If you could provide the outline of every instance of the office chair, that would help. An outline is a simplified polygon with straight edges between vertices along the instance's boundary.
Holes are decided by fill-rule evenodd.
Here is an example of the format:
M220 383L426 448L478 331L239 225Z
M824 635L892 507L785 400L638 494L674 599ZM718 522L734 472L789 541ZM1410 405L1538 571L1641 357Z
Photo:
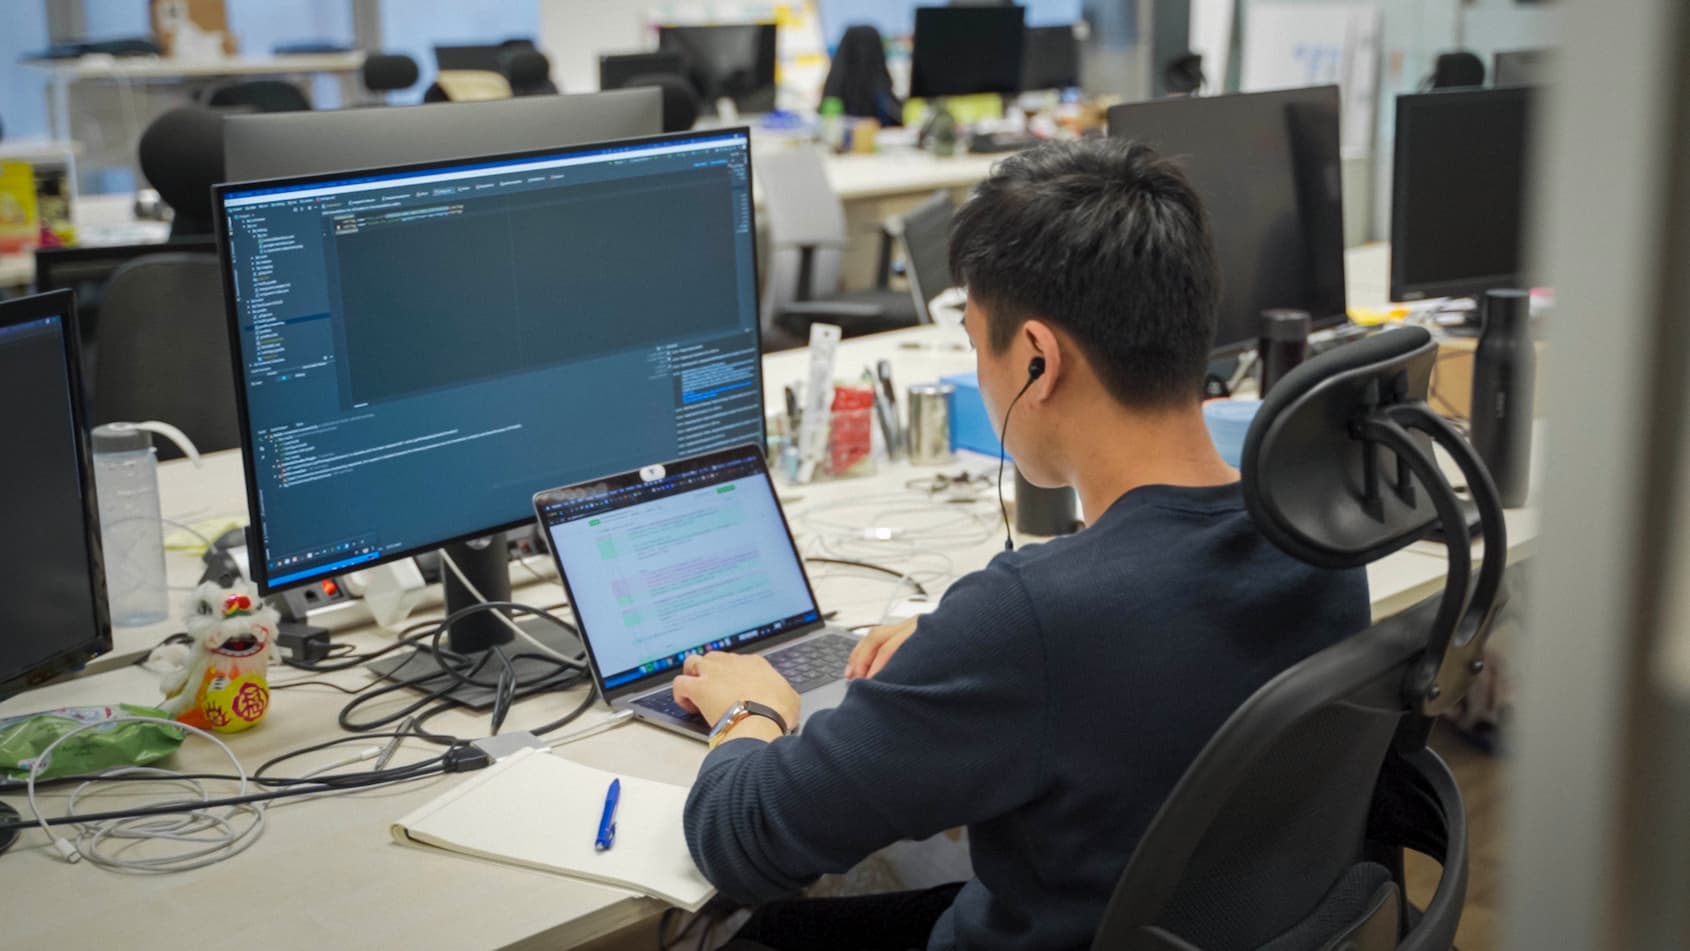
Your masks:
M899 217L895 229L904 250L907 278L919 323L932 323L930 301L954 284L949 265L949 236L956 205L949 191L940 190L915 209Z
M310 101L304 92L294 84L279 80L249 80L223 85L212 92L206 103L209 107L247 107L261 113L300 111L309 111L311 107Z
M841 293L829 290L838 286L841 253L847 245L845 212L827 177L820 150L810 147L793 147L758 156L754 173L763 193L763 210L767 221L772 263L767 280L763 319L765 349L779 349L805 343L811 322L838 324L849 337L916 325L919 315L908 293L890 288L890 232L882 228L879 275L874 289Z
M701 108L699 93L684 76L668 73L643 73L631 77L617 88L658 87L662 96L662 129L664 133L690 130L697 121Z
M147 126L138 142L138 157L143 175L174 213L170 237L174 239L212 235L211 186L225 181L222 115L204 107L180 107L164 113Z
M877 28L866 23L847 27L837 46L824 82L822 97L839 99L846 116L876 119L883 126L902 126L903 105L896 96L886 61L884 42Z
M405 54L385 53L374 53L367 55L361 68L361 79L367 91L378 96L409 88L417 82L420 75L418 64L413 58Z
M522 96L556 94L560 91L549 75L550 67L548 58L539 51L530 48L512 50L504 59L504 72L510 84L512 96Z
M1440 54L1437 58L1433 72L1423 84L1423 89L1435 89L1481 87L1485 84L1486 70L1484 62L1474 53L1465 50Z
M1482 667L1482 650L1501 599L1506 543L1503 512L1496 488L1472 448L1424 403L1437 348L1422 328L1405 328L1322 354L1291 372L1269 393L1249 431L1243 454L1243 492L1252 519L1271 542L1300 560L1332 569L1360 567L1413 543L1432 524L1463 525L1459 499L1439 469L1430 447L1436 443L1456 461L1479 508L1485 552L1495 553L1474 573L1464 531L1454 531L1445 591L1286 670L1257 691L1224 723L1185 772L1144 833L1108 904L1092 948L1156 951L1449 949L1453 941L1467 887L1467 829L1460 793L1448 768L1425 744L1434 717L1458 702ZM1436 892L1423 912L1408 906L1401 863L1404 848L1430 855L1444 867Z
M121 267L112 277L102 301L98 354L94 364L93 413L95 422L160 420L179 426L203 453L237 447L240 443L229 341L226 328L220 268L216 254L171 252L140 258ZM180 451L163 441L158 445L159 459L176 458Z

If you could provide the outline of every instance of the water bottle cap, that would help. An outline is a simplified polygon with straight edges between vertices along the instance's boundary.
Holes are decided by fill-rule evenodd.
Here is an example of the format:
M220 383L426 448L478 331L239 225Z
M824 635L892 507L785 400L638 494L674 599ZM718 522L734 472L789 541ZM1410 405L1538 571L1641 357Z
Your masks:
M133 423L116 422L95 426L91 432L92 448L94 452L100 454L145 451L153 447L152 433L148 430L136 427Z

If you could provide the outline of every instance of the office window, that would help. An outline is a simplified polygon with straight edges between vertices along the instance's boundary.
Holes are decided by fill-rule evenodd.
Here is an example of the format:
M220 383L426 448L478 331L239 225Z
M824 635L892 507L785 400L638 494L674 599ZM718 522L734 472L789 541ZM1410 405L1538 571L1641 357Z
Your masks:
M394 102L420 103L424 92L433 81L436 72L433 48L436 44L490 44L513 38L527 38L539 41L540 30L538 0L383 0L380 18L381 44L385 52L406 53L416 60L421 74L415 87L391 97Z
M5 13L5 29L0 29L0 105L0 121L4 126L3 133L6 140L46 137L48 129L44 74L24 67L17 62L21 56L42 50L48 43L45 8L42 3L18 3Z

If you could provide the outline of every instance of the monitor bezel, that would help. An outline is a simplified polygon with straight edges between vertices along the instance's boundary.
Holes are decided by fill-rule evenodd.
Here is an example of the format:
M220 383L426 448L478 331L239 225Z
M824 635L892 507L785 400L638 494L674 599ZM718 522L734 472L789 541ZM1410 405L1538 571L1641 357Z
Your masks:
M61 320L62 344L69 387L80 490L83 503L83 531L95 631L90 639L80 639L14 677L0 680L0 699L48 682L78 668L113 649L113 630L108 602L90 436L87 422L74 292L66 289L0 302L0 329L55 316Z
M644 692L680 673L679 667L655 671L606 688L607 676L618 676L628 671L604 672L594 652L586 622L581 615L568 575L551 542L550 525L545 519L544 508L549 504L570 499L581 490L639 485L644 481L644 468L607 475L536 493L532 502L539 534L551 555L577 626L595 683L607 700ZM805 586L817 620L734 645L731 649L736 652L764 648L806 635L826 626L826 621L785 511L771 477L764 454L757 444L747 443L663 463L666 478L671 467L686 467L683 471L704 468L719 462L755 459L758 477L766 481Z
M229 340L248 512L248 576L262 596L312 585L352 570L366 570L459 542L482 538L535 523L530 506L528 514L496 525L391 551L347 569L324 568L279 584L272 583L265 534L258 514L261 510L247 392L247 368L241 345L240 318L235 294L226 207L229 197L257 190L287 190L332 182L349 183L451 169L495 166L506 162L653 146L689 140L740 138L744 139L748 183L755 184L750 128L744 125L593 142L555 148L496 153L476 156L213 185L213 220ZM753 314L761 315L761 277L755 245L756 225L755 202L750 202L749 223L752 237ZM760 355L762 351L761 320L753 319L753 337ZM757 360L756 391L762 397L762 363ZM761 411L757 436L764 438Z
M1405 174L1405 150L1403 146L1405 117L1404 102L1408 102L1410 115L1421 104L1435 100L1441 104L1453 104L1505 97L1518 99L1528 111L1527 151L1531 150L1531 86L1504 86L1472 89L1454 89L1402 94L1397 97L1394 109L1390 259L1389 299L1394 302L1478 296L1491 289L1520 287L1525 283L1527 266L1523 247L1518 251L1517 270L1511 273L1480 275L1437 281L1411 281L1406 274L1406 260L1397 249L1408 242L1402 241L1403 210L1411 206ZM1522 206L1522 234L1525 230L1525 208Z

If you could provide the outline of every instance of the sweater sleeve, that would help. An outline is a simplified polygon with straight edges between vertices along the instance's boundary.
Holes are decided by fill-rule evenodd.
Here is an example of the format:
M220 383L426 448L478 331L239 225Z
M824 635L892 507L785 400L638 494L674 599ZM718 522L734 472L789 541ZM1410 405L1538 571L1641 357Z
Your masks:
M1005 813L1037 796L1048 732L1045 654L1034 613L1021 581L1010 567L996 563L958 581L875 679L853 681L841 706L809 717L799 735L764 743L749 739L726 742L706 757L686 804L685 831L690 852L704 875L726 896L750 904L796 891L823 873L845 871L876 850L902 839L918 839Z

